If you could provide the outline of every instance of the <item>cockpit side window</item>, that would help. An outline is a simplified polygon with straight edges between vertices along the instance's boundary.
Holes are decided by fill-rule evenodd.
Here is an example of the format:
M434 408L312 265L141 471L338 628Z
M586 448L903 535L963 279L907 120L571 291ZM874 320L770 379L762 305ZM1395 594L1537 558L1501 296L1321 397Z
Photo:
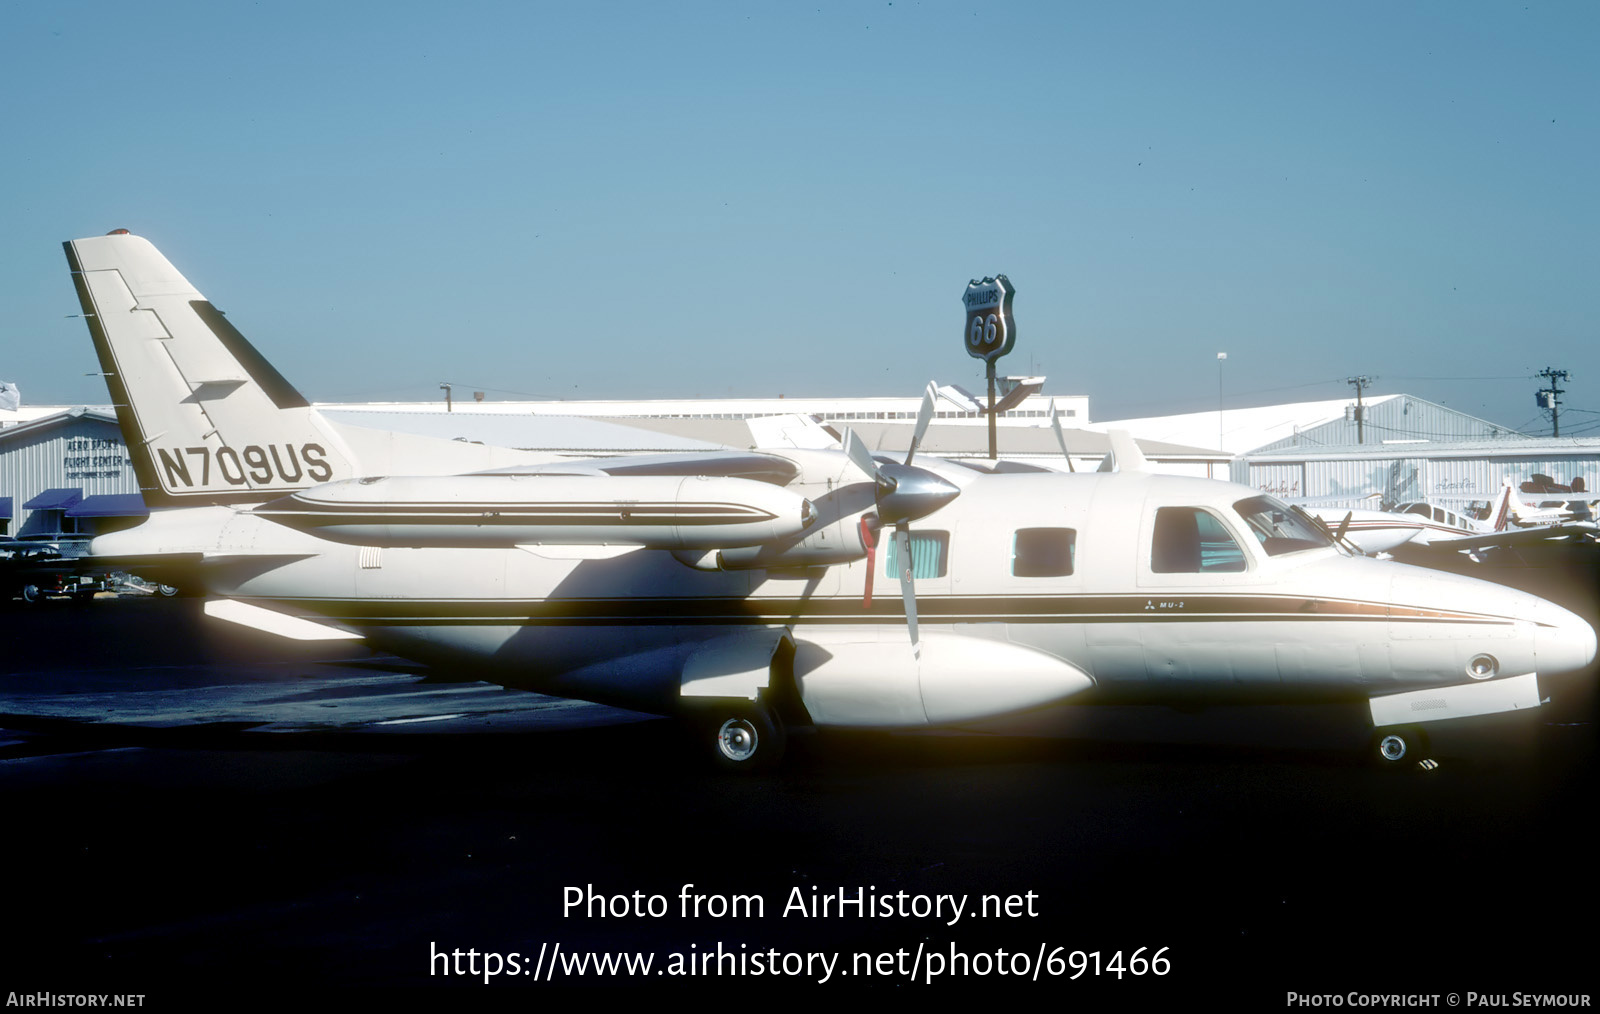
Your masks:
M1186 573L1241 572L1247 569L1244 552L1219 520L1204 509L1188 507L1164 507L1158 509L1155 520L1151 559L1152 570L1156 573Z
M1074 573L1076 531L1068 528L1027 528L1016 531L1012 556L1013 575L1020 577L1045 577L1068 576Z
M1270 557L1310 549L1323 548L1332 544L1325 530L1301 510L1290 507L1270 496L1257 496L1236 502L1233 506Z

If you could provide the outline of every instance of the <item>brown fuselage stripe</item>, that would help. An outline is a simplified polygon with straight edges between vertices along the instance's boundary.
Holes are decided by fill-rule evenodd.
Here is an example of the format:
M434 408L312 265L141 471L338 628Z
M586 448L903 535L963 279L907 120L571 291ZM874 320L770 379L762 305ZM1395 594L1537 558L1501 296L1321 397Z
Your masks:
M269 608L280 605L357 625L464 624L579 625L720 625L809 623L844 624L904 620L903 604L896 598L878 599L866 610L856 597L830 597L825 599L717 597L530 599L526 600L444 600L284 598L244 599ZM1125 595L1024 598L994 597L920 596L916 604L919 621L937 623L1001 622L1020 623L1153 623L1231 621L1273 622L1354 620L1417 623L1439 621L1485 625L1517 623L1516 617L1394 605L1389 603L1280 596L1187 596Z

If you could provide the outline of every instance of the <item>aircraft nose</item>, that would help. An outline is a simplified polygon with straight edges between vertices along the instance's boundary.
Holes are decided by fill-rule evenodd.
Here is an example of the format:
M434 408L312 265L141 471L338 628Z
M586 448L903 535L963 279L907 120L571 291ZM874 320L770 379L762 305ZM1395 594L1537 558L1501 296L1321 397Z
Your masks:
M1597 638L1595 628L1581 616L1549 602L1541 602L1536 614L1535 655L1539 674L1576 671L1587 668L1595 659L1597 651Z

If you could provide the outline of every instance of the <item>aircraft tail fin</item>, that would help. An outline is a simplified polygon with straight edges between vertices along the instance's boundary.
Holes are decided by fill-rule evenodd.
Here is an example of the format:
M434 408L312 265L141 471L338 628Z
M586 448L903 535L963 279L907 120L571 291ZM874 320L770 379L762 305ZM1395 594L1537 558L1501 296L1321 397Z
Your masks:
M353 454L338 433L202 294L148 241L120 230L106 236L69 241L63 247L145 502L151 508L263 501L285 492L360 474Z
M1515 509L1513 505L1516 501L1512 482L1508 477L1504 482L1501 493L1491 514L1492 532L1501 532L1506 530Z

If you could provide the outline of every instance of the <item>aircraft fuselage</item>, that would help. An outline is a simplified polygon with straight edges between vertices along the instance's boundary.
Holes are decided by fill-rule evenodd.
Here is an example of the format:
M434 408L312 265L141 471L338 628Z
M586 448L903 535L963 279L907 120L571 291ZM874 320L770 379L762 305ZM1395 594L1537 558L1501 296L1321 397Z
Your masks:
M976 474L947 464L940 471L961 484L961 497L913 526L914 536L940 558L921 561L914 582L923 643L915 657L886 551L877 554L876 594L864 609L867 560L792 570L700 570L667 551L639 549L608 558L572 558L571 547L483 548L358 547L328 542L244 512L231 512L213 543L182 547L206 552L209 592L361 632L373 645L504 684L658 712L678 710L694 657L708 646L769 637L793 644L792 676L813 719L822 724L898 726L969 720L1069 700L1177 702L1197 699L1255 701L1362 699L1586 666L1594 655L1594 631L1583 619L1535 596L1460 576L1344 554L1327 544L1269 554L1233 505L1257 495L1231 484L1145 474ZM1162 564L1158 514L1200 515L1209 528L1211 558ZM851 485L845 472L819 480L812 460L796 491L820 500ZM95 551L123 552L163 530L152 525L102 539ZM1066 549L1040 566L1020 555L1054 534ZM966 684L941 698L922 671L943 667L938 679ZM1038 668L1013 686L1012 670ZM216 530L214 518L197 523L194 531Z

